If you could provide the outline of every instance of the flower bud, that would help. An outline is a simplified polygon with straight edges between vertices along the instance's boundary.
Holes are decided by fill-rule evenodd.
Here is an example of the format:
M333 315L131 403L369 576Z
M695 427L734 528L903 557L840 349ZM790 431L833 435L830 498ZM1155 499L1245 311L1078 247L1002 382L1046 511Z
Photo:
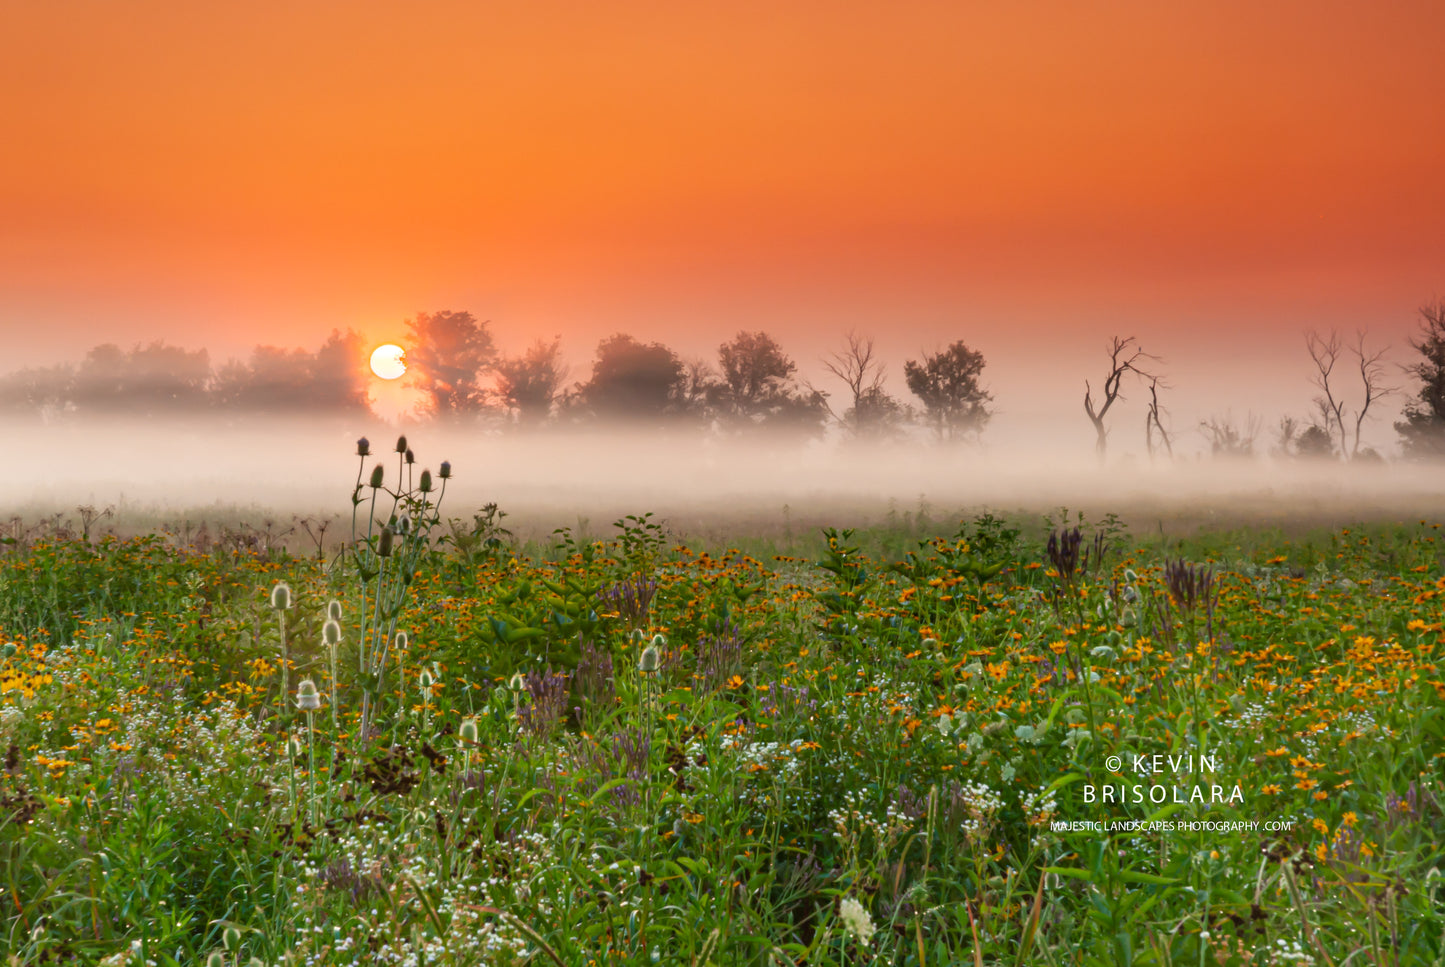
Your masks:
M392 555L395 534L389 524L383 528L380 537L378 551L378 555L384 559Z
M16 654L17 650L16 644L12 642L7 642L0 651L0 659L7 660Z
M433 488L431 473L429 469L424 469L421 474L419 490L423 493L429 493Z
M404 460L407 466L414 465L415 459L414 452L409 448L404 451Z
M341 601L333 599L328 603L327 614L328 620L340 622L343 615Z
M666 646L667 642L666 638L661 634L655 634L651 642L651 646L659 649Z
M365 436L357 440L357 456L365 457L370 454L369 441Z
M404 434L398 437L395 449L395 452L403 454L407 451L407 440Z
M429 670L424 668L420 673L418 677L418 687L423 696L430 696L431 689L434 682L434 678Z
M223 932L222 937L222 942L225 949L229 951L235 951L239 946L241 938L241 933L240 929L234 926L227 926Z
M512 676L508 683L508 687L511 692L516 693L525 689L525 677L519 672Z
M641 645L645 640L645 632L641 629L634 629L629 636L632 643Z
M208 957L206 963L206 967L225 967L225 954L221 951L214 951Z
M321 707L321 700L316 684L309 678L305 678L298 684L296 701L299 709L306 711L313 711Z
M370 485L372 489L377 489L381 488L384 478L384 471L382 466L378 465L374 467L370 477Z
M659 658L658 648L653 644L644 649L638 661L638 670L644 674L653 672L657 669Z
M458 729L458 736L461 741L469 745L477 745L479 741L479 733L477 721L474 717L470 717L463 720Z
M407 632L403 631L396 632L393 640L398 651L405 651L409 645L409 637Z
M338 645L341 638L341 628L339 622L331 618L324 623L322 631L323 646L330 647Z
M1126 569L1124 573L1125 580L1131 584L1137 582L1138 576L1136 572L1132 569Z
M273 588L270 598L270 607L277 611L283 611L291 608L291 592L289 586L284 582L278 582Z
M449 461L444 461L440 464L439 473L439 477L443 480L449 479L451 475L451 465Z

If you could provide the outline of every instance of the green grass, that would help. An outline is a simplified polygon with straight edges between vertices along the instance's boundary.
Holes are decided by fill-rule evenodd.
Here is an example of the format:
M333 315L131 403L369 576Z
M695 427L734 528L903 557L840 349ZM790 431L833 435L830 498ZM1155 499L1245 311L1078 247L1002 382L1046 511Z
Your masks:
M497 516L446 525L434 492L361 486L352 551L318 561L302 547L197 544L174 531L120 538L19 531L0 563L0 749L0 943L12 963L299 964L904 964L1432 964L1442 959L1440 884L1445 687L1438 664L1445 579L1436 524L1374 522L1364 527L1189 529L1178 537L1106 515L953 519L924 507L853 532L786 526L688 546L648 515L514 543ZM370 516L413 522L385 556ZM333 656L321 637L329 601L341 607L341 643ZM312 713L295 707L299 681L314 680L324 704ZM289 610L270 606L278 581L292 589ZM1081 553L1071 558L1065 527L1077 526ZM1189 803L1219 787L1227 803Z

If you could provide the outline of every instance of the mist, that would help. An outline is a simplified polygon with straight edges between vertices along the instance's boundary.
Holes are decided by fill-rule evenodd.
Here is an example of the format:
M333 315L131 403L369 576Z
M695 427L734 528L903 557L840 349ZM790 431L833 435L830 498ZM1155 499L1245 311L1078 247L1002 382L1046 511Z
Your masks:
M374 461L385 467L387 487L395 485L399 460L393 448L399 432L406 432L419 470L451 462L441 517L467 520L486 503L497 503L518 537L541 537L560 526L601 538L624 515L651 512L678 538L725 538L728 534L800 534L824 526L865 526L920 513L941 529L960 518L984 511L1037 517L1065 506L1094 520L1111 511L1139 529L1183 537L1205 526L1298 526L1371 520L1440 518L1445 511L1439 466L1425 464L1191 459L1151 462L1127 456L1100 462L1041 447L1031 452L1014 439L1006 452L905 441L870 447L850 443L757 438L720 439L678 429L666 432L553 430L501 436L441 427L387 425L380 421L310 423L292 418L236 427L209 420L72 422L56 426L0 424L11 462L0 484L0 518L30 520L89 506L117 508L114 527L121 534L137 516L192 521L310 515L351 520L351 495L361 464L355 441L368 436Z

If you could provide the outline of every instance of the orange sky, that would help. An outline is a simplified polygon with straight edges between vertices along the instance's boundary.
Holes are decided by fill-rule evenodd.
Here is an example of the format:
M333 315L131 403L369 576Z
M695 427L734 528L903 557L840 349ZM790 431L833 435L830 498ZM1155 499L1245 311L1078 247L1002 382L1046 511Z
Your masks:
M1432 2L792 2L666 3L658 2L206 3L80 0L5 5L0 28L0 322L20 363L74 359L95 342L163 338L227 357L262 342L316 346L337 325L385 337L415 310L468 309L492 321L506 349L558 332L579 371L600 335L622 328L700 356L741 328L768 328L801 360L817 360L850 326L877 334L892 363L961 336L987 353L996 388L1020 412L1041 374L1070 399L1112 333L1133 333L1168 360L1182 398L1213 399L1220 363L1241 366L1235 334L1249 338L1259 380L1293 365L1287 397L1309 404L1301 334L1307 326L1367 327L1399 348L1421 303L1445 295L1445 57L1445 5Z

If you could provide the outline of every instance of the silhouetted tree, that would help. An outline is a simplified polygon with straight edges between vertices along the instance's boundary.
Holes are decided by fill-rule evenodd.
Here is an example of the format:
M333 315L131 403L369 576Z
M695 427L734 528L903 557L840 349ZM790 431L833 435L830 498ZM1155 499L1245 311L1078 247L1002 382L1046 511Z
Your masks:
M496 364L497 376L497 394L502 403L511 411L517 423L526 426L535 426L545 421L551 413L554 401L558 396L567 371L560 358L560 337L556 337L550 343L539 339L524 355L503 358Z
M712 385L708 398L722 426L734 428L765 428L769 430L814 435L821 433L827 411L821 393L799 386L793 376L797 367L771 336L761 332L739 332L735 338L719 346L720 380Z
M1393 425L1400 438L1404 456L1409 459L1437 459L1445 457L1445 301L1421 308L1422 325L1419 337L1408 344L1419 354L1420 360L1404 369L1423 383L1420 390L1404 407L1402 420Z
M260 414L294 413L312 415L361 414L368 410L364 345L359 335L352 331L333 330L327 341L313 354L297 347L256 346L247 363L230 360L216 372L210 387L210 400L214 408L230 412Z
M1161 380L1157 377L1152 377L1150 385L1151 402L1146 417L1146 447L1151 462L1161 446L1172 460L1173 457L1172 444L1172 434L1165 428L1162 418L1163 411L1158 396ZM1159 440L1156 444L1156 433Z
M873 339L851 331L847 334L844 348L823 360L824 367L847 386L849 404L842 414L835 417L849 438L876 440L890 436L902 428L912 415L910 409L890 394L883 386L883 365L876 357Z
M312 360L313 397L315 409L338 414L363 413L369 410L368 395L369 367L365 343L359 334L351 330L344 332L334 328L326 341L317 349Z
M14 415L30 416L48 423L61 417L74 407L72 400L76 375L74 366L69 363L46 367L27 367L8 374L0 380L0 408Z
M1304 425L1293 417L1286 415L1280 421L1276 431L1276 443L1270 452L1277 457L1317 460L1335 458L1335 451L1332 433L1317 421Z
M132 415L159 415L169 413L192 413L204 405L211 376L208 354L205 349L190 351L157 341L145 346L138 345L128 352L111 343L93 347L77 370L74 395L78 411L87 415L125 414Z
M924 404L925 416L941 439L953 440L980 435L991 414L986 404L993 399L980 385L979 376L986 363L982 354L969 348L960 339L941 352L924 354L922 361L906 361L904 369L906 382L909 388Z
M1212 417L1200 423L1200 430L1209 442L1212 456L1219 458L1232 458L1237 459L1254 457L1254 445L1262 424L1257 417L1250 415L1243 427L1238 426L1231 414L1224 417Z
M1133 336L1122 339L1116 336L1111 341L1109 370L1103 385L1103 403L1096 405L1090 384L1086 379L1086 393L1084 399L1084 409L1096 432L1096 451L1101 462L1106 455L1107 439L1106 415L1115 403L1122 398L1122 380L1126 374L1133 373L1152 382L1156 377L1140 367L1140 360L1159 360L1138 347Z
M673 351L659 343L643 344L629 335L619 333L602 340L598 346L590 380L577 386L571 402L574 408L584 409L599 418L630 422L675 419L688 411L686 396L687 369Z
M1374 401L1395 391L1384 383L1384 349L1373 353L1365 352L1365 332L1358 332L1355 346L1346 348L1337 333L1333 331L1326 338L1313 331L1306 333L1306 344L1317 374L1310 380L1323 392L1315 401L1323 427L1338 436L1338 451L1352 461L1361 455L1360 441L1362 426ZM1346 402L1337 385L1331 382L1335 368L1346 352L1356 356L1362 389L1362 397L1354 415L1352 444L1349 439Z
M881 386L871 386L864 389L854 404L844 411L838 422L851 439L875 442L892 438L903 432L913 418L913 409L892 396Z
M407 364L418 388L426 397L418 409L429 418L451 421L475 417L486 409L486 396L480 380L495 364L498 354L487 322L478 323L472 313L443 311L431 314L421 313L407 323L412 342L407 353Z

